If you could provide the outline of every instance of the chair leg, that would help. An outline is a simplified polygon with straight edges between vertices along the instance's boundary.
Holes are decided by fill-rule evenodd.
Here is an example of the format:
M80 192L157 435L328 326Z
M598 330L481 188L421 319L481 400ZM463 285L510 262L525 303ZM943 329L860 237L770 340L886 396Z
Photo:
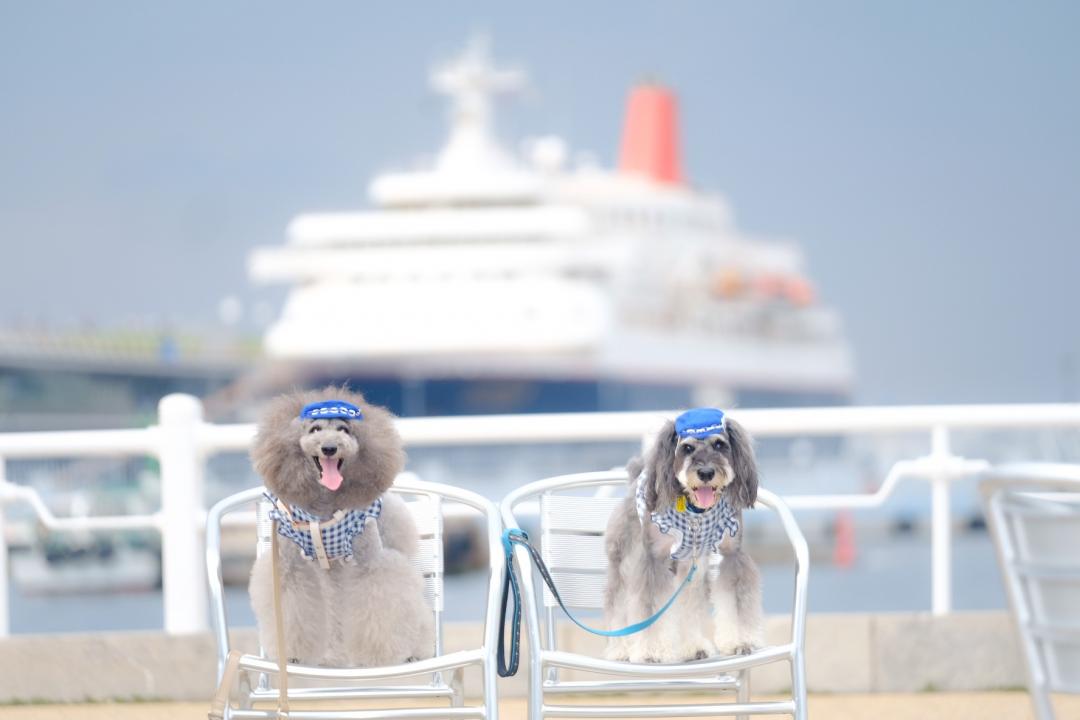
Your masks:
M247 710L252 709L253 704L251 698L253 690L250 673L246 672L242 672L238 681L239 696L238 709Z
M483 694L486 720L498 720L498 700L497 675L496 664L493 657L488 657L481 666L483 677Z
M1029 694L1034 710L1036 720L1053 720L1054 716L1052 703L1048 692L1046 686L1029 687Z
M805 668L801 653L794 656L791 660L792 696L792 700L795 706L794 720L808 720L807 694L805 678Z
M449 683L452 693L450 701L451 707L464 707L464 667L457 667L452 671Z
M746 703L750 702L751 696L751 673L749 669L739 671L738 686L736 697L738 703ZM736 720L748 720L749 716L740 714L736 716Z
M529 698L527 720L543 720L544 691L540 660L537 653L530 655L528 669L528 694Z

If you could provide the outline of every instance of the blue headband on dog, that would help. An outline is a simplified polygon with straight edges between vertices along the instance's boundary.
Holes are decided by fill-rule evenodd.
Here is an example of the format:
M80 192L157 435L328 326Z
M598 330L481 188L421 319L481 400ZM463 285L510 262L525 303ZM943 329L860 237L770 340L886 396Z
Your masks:
M300 419L335 419L362 420L363 416L359 408L353 404L339 400L330 400L307 404L299 415Z
M700 438L719 433L725 431L725 414L721 410L713 408L697 408L684 412L675 419L675 429L678 436L682 438L692 437Z

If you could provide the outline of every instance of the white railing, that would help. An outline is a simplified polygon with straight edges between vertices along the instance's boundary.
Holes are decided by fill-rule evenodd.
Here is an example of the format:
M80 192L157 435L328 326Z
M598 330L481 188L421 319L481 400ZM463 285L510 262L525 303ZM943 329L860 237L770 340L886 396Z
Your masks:
M46 529L58 532L84 532L88 530L153 529L162 533L164 629L173 634L204 631L208 626L205 579L200 528L205 521L204 466L210 455L248 450L256 430L251 424L217 425L204 422L200 400L186 395L169 395L159 403L159 425L137 430L0 433L0 503L23 502L31 506ZM1080 404L1025 405L858 407L739 410L738 418L756 438L926 432L931 440L929 455L895 463L878 491L872 494L788 495L784 499L792 509L876 508L884 504L903 481L920 478L931 483L932 611L939 615L951 610L951 536L950 483L987 468L985 460L960 458L950 451L951 431L961 429L1080 428ZM87 457L157 457L161 468L161 510L151 515L55 518L32 488L6 482L5 460ZM673 417L675 412L626 412L399 419L397 425L407 447L558 442L647 441L665 418ZM7 552L0 512L0 636L9 634Z

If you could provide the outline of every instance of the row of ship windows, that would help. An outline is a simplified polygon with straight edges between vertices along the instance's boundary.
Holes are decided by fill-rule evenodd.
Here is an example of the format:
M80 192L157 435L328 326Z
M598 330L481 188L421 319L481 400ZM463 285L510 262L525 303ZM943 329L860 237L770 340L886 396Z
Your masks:
M640 228L707 232L716 232L723 227L721 216L714 214L676 212L652 208L621 208L594 214L594 218L600 229Z
M553 278L552 273L536 269L514 270L472 270L456 272L433 269L431 271L358 275L354 280L364 284L389 284L430 282L457 283L465 284L480 281L518 281L529 278L540 277ZM594 283L605 281L610 275L604 269L596 267L563 268L555 277L576 280L587 280ZM322 284L323 280L319 278L309 282L314 285Z

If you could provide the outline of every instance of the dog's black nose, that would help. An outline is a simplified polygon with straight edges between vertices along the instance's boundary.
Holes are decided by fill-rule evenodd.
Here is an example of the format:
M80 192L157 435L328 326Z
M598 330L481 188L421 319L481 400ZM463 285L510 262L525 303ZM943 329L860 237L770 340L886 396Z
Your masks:
M324 455L328 456L332 456L337 452L337 447L333 446L324 446L320 448Z
M715 474L715 470L712 468L701 468L697 470L697 474L698 478L704 482L708 482L713 478Z

